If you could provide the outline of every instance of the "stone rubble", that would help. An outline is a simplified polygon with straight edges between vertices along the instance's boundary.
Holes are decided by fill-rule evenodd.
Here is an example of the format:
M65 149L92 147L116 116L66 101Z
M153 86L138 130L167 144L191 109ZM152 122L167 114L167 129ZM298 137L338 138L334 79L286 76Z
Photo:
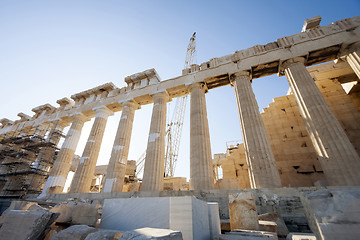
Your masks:
M12 201L9 207L4 211L0 217L0 226L2 225L4 221L7 214L11 212L10 211L14 210L33 211L46 211L46 209L39 206L36 202L24 201Z
M96 231L96 228L90 227L86 225L73 225L66 229L56 233L54 233L51 239L52 240L83 240L91 233Z
M82 225L95 226L96 223L99 217L99 212L98 207L94 204L78 201L66 201L68 202L63 202L53 207L49 212L59 212L60 214L59 218L56 221L56 223L66 223L72 225Z
M36 240L41 239L44 235L47 228L54 222L56 218L59 214L55 213L40 211L28 211L16 210L12 210L5 215L4 223L0 229L0 240Z
M100 229L98 231L91 233L84 239L87 240L116 240L120 239L120 238L123 234L124 233L116 230L112 230Z

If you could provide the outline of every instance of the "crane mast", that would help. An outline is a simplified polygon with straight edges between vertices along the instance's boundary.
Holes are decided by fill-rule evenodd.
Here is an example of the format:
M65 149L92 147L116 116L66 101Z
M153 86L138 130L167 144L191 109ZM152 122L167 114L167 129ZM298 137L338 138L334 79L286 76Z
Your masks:
M166 144L165 165L165 177L172 177L174 176L176 164L178 157L179 150L182 131L188 94L181 97L177 98L175 107L172 119L170 123L168 123L167 133L166 138ZM188 45L187 50L184 69L190 68L193 63L194 63L196 42L195 43L196 33L195 31L192 36Z
M186 56L184 69L190 68L191 66L194 62L196 46L196 42L195 40L196 36L196 32L194 32L191 38L187 48L187 52Z
M187 102L187 95L177 98L173 114L171 121L167 124L166 137L166 149L165 156L164 177L172 177L174 176L176 164L178 157L180 142L184 119ZM187 50L184 69L190 68L194 62L195 56L195 50L196 44L195 40L196 36L196 32L194 32L192 36L188 45ZM138 177L144 168L144 163L146 155L146 152L144 152L137 161L137 175Z

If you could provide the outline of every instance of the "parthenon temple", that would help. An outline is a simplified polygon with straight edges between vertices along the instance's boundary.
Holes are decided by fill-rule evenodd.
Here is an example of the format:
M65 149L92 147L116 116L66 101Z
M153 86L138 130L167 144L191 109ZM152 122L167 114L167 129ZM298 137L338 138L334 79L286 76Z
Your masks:
M33 108L33 117L20 112L18 120L0 119L0 198L5 199L21 199L30 201L59 203L71 198L99 201L103 205L101 224L104 228L115 229L113 223L120 220L114 218L110 211L126 211L126 205L135 216L131 203L141 208L158 209L152 205L145 207L147 198L156 198L159 205L169 206L170 217L168 229L179 230L181 223L174 221L171 214L183 214L175 211L177 196L191 199L192 210L199 206L196 201L217 202L221 235L214 238L211 225L209 236L203 230L193 230L192 235L184 230L182 234L183 239L231 239L248 239L219 237L226 234L225 220L230 219L231 230L240 228L266 232L257 219L255 225L234 227L237 223L235 204L237 199L252 199L259 215L274 212L281 216L290 232L314 233L318 239L329 239L318 216L326 213L317 210L313 200L330 196L355 196L349 206L337 199L332 200L347 209L351 207L354 212L359 215L360 192L360 86L360 16L337 21L327 26L320 26L321 16L306 19L301 33L283 37L264 45L258 45L220 57L216 57L199 65L195 64L182 71L183 75L162 81L154 68L125 77L126 87L119 88L110 82L58 100L59 106L43 105ZM181 143L190 145L190 180L183 177L164 178L167 102L185 95L190 95L190 142ZM228 145L225 153L212 153L207 113L206 96L213 90L228 85L234 88L243 141ZM136 163L128 159L129 149L135 113L148 104L152 104L152 112L142 178L136 176ZM289 84L288 95L276 97L261 113L251 83L262 77L275 74L285 76ZM108 166L96 166L107 122L117 112L122 112L112 149ZM82 156L75 155L84 123L94 119ZM360 219L354 217L354 223L350 228L346 222L336 224L347 226L348 232L336 228L334 236L359 233ZM70 171L75 172L68 190L64 188ZM193 229L201 221L193 214ZM165 199L170 199L170 203L165 203ZM70 129L64 134L64 128Z

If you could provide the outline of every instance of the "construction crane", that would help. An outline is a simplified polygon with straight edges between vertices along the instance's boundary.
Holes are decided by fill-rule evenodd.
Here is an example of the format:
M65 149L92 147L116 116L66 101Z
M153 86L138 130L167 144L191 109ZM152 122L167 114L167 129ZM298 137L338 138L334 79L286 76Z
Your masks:
M174 176L176 164L178 157L180 143L183 124L187 102L187 95L177 98L173 114L171 121L167 124L166 139L166 147L165 158L164 175L166 177L172 177ZM196 32L194 32L192 36L188 45L187 50L184 69L190 68L194 62L195 58L195 50L196 44L195 40L196 36ZM136 165L137 173L138 177L144 169L144 163L146 155L146 152L144 152L137 161Z
M180 144L182 130L187 102L187 95L177 98L175 107L173 115L171 122L167 124L166 146L165 163L165 177L173 177L175 172L176 162L177 162ZM192 36L188 45L187 50L185 61L184 69L190 68L194 62L196 46L196 41L195 43L196 35L195 31Z
M193 64L195 59L196 43L195 38L196 40L196 32L194 32L191 38L187 48L187 52L186 56L184 69L190 68L192 64Z

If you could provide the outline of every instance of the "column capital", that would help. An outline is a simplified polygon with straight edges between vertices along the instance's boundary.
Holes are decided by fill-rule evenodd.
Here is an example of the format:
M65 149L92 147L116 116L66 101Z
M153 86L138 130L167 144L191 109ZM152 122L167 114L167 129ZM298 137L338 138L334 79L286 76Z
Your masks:
M90 120L90 118L82 113L80 112L78 112L70 116L74 117L73 118L75 121L75 119L79 121L85 122Z
M345 48L341 50L340 51L338 54L338 58L343 60L346 61L347 57L351 54L355 52L359 52L360 50L360 41L358 42L357 42L348 46Z
M194 83L193 83L186 85L186 89L190 92L194 89L196 88L200 88L201 89L206 93L208 92L208 88L205 82L196 82Z
M357 49L347 55L346 55L345 59L346 61L350 66L358 77L360 80L360 49Z
M54 119L53 123L54 127L59 128L64 128L69 125L70 122L62 119Z
M279 75L284 75L285 73L285 69L289 67L294 64L299 63L301 63L305 65L306 63L306 58L304 57L294 57L296 58L289 59L284 61L280 63L279 70Z
M170 101L171 99L167 91L165 90L159 90L161 91L157 91L153 93L150 95L153 99L155 102L155 99L165 99L166 101Z
M141 105L137 102L135 100L132 99L130 100L123 101L118 103L121 104L122 107L127 107L132 108L136 110L141 108Z
M231 86L233 86L233 82L239 78L242 77L247 77L250 81L251 82L252 80L251 75L249 71L240 71L235 73L234 73L230 75L229 79Z
M105 106L101 106L99 107L93 108L92 111L93 109L96 113L96 117L106 117L110 116L114 114L113 111L110 110L110 109Z

